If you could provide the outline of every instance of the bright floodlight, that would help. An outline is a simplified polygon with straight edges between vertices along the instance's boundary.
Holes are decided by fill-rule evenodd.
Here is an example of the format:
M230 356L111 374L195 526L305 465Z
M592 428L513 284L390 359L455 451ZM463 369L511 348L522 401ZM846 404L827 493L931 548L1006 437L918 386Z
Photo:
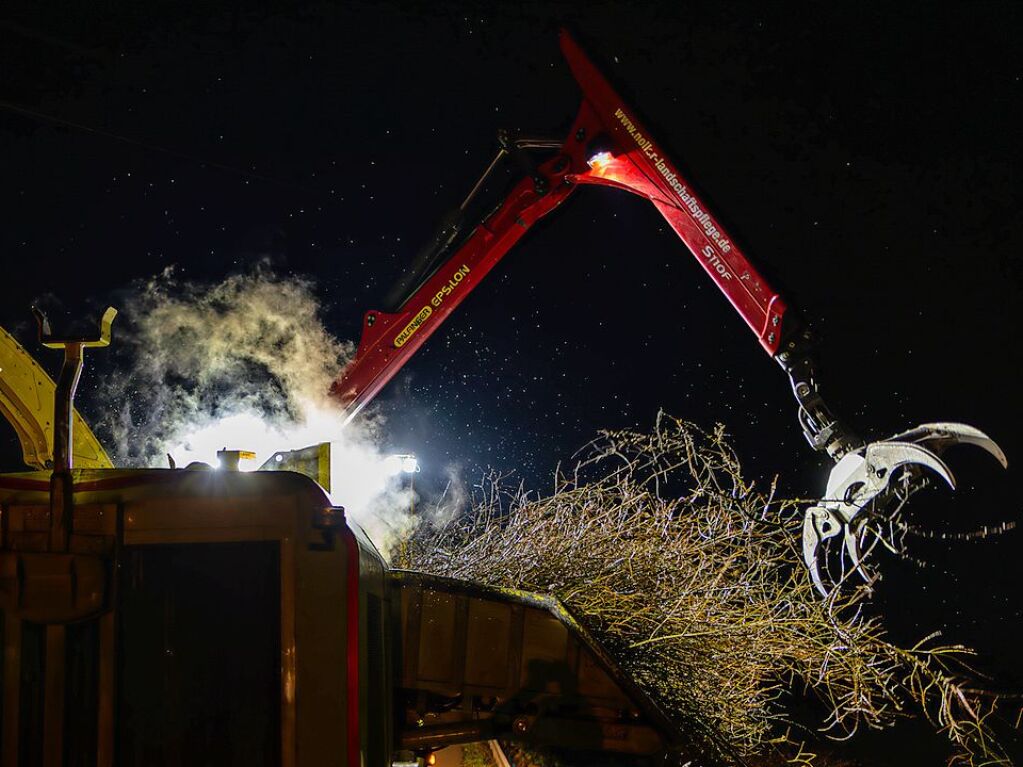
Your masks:
M591 156L587 162L590 167L595 170L602 170L610 164L614 159L614 155L609 151L600 151Z
M395 454L387 456L385 463L390 474L395 475L401 473L407 473L412 474L420 472L421 468L415 455L411 454Z

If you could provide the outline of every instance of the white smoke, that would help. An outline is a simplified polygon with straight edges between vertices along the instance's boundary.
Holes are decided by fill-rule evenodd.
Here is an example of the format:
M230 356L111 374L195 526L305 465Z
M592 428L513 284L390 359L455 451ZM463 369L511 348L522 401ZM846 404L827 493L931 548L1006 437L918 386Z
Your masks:
M367 417L342 428L344 414L328 394L331 383L353 352L353 345L341 342L324 329L312 283L299 277L279 278L264 264L251 273L235 275L213 285L180 281L170 269L138 287L122 304L122 317L115 348L123 360L112 383L113 414L98 425L120 466L168 466L168 456L180 467L197 460L215 466L220 448L255 452L255 459L241 463L241 469L256 469L276 453L331 441L333 498L366 530L385 556L397 536L411 525L412 492L397 463L378 447L378 425Z

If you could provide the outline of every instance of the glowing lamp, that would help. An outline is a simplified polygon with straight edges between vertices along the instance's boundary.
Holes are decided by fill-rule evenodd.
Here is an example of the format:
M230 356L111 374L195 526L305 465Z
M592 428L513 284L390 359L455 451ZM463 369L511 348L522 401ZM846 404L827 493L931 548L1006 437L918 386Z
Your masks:
M599 151L590 156L590 158L586 161L590 168L597 171L601 171L611 164L615 158L613 154L609 151L603 150L605 151Z
M401 473L413 474L421 472L421 468L415 455L411 454L395 454L387 457L385 461L388 471L392 476Z

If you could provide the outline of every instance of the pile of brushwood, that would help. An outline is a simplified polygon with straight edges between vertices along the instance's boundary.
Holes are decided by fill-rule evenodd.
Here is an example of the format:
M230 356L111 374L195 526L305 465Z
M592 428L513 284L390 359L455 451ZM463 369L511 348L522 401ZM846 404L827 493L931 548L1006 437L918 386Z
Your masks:
M825 601L815 592L801 563L801 505L774 499L773 487L759 490L742 478L739 463L721 428L709 432L662 414L652 432L605 432L587 448L571 474L560 473L552 493L543 498L505 487L498 477L485 483L469 511L443 522L422 523L402 544L394 565L435 574L550 594L560 599L690 736L721 755L778 756L811 765L817 728L827 737L846 738L865 728L885 728L906 716L924 716L954 744L956 763L971 765L1010 764L988 727L999 699L980 688L966 663L972 652L963 646L940 644L933 635L908 648L890 642L881 621L870 610L868 591L846 584ZM814 699L822 717L810 727L792 712L792 699Z

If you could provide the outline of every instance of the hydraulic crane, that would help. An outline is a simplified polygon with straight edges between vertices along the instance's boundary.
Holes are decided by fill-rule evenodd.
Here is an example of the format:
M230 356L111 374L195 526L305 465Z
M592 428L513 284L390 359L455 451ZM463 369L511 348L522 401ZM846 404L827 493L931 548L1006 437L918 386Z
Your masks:
M819 591L828 594L821 577L822 542L839 536L855 571L870 581L861 564L860 542L876 521L921 483L925 467L954 487L954 477L939 455L958 442L980 446L1005 466L1006 458L995 442L974 427L956 423L928 423L877 442L864 442L832 413L819 391L813 353L815 339L778 292L770 286L629 105L617 93L567 31L560 32L561 49L582 92L582 105L566 137L558 141L500 132L498 153L462 204L446 221L393 294L391 311L366 311L358 350L331 389L352 418L357 414L391 379L534 224L560 206L583 185L601 185L627 191L651 201L755 335L760 344L790 378L800 425L811 446L836 460L821 501L806 510L803 529L803 558ZM507 156L515 160L525 173L494 211L463 236L464 213L498 163ZM531 152L543 149L554 155L537 164Z

